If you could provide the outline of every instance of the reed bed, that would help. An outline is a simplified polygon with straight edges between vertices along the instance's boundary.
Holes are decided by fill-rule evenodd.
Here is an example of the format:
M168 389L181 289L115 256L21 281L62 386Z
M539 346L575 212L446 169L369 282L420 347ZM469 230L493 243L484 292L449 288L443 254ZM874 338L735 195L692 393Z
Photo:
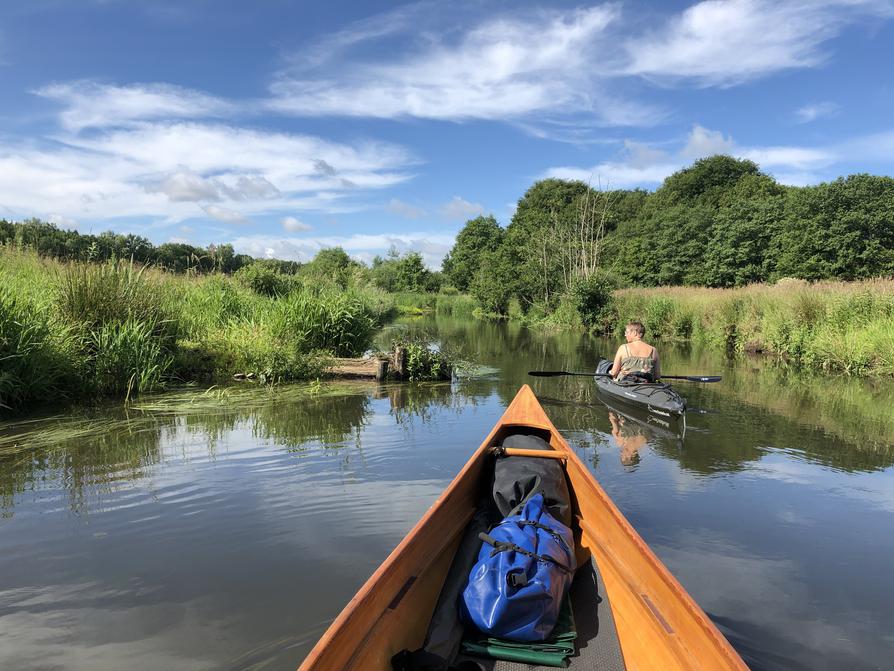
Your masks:
M100 264L65 263L45 260L30 252L0 247L0 410L10 410L30 402L114 396L125 397L165 388L173 382L212 381L241 373L267 383L318 377L331 356L354 356L368 349L377 330L394 311L394 303L386 292L367 286L337 287L324 284L308 285L290 276L272 289L267 275L186 277L119 261Z
M613 295L618 316L615 335L620 335L627 320L637 319L646 324L648 336L656 339L697 340L718 348L774 354L812 368L856 375L894 375L894 279L876 279L857 282L825 282L809 283L794 279L784 279L772 285L761 284L732 289L681 287L619 290Z

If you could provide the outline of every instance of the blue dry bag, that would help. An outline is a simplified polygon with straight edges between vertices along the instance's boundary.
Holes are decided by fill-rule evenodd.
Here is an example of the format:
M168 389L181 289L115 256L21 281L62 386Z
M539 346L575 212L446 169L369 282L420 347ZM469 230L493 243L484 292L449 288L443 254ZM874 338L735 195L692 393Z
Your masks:
M479 534L484 542L463 594L462 605L465 616L482 632L496 637L517 641L542 641L550 635L556 624L562 604L570 586L576 565L573 536L570 529L552 517L545 508L542 494L537 493L524 504L520 514L507 517L487 534Z

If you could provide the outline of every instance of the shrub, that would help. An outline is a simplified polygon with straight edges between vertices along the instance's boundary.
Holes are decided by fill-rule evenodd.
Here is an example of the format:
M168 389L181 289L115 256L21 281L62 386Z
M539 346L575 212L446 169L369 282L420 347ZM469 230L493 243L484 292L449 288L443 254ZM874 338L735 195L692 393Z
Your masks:
M613 292L617 287L616 282L604 273L594 273L590 277L577 280L572 287L572 297L579 316L584 325L601 333L610 332L613 324L617 317L613 296Z
M673 335L673 322L676 316L678 308L676 303L673 299L659 296L653 298L647 303L645 318L648 336L659 339Z
M256 262L239 269L234 276L240 284L260 295L273 297L287 295L295 286L295 277L283 274L276 268L261 262Z
M226 328L210 334L205 343L205 354L213 363L215 375L219 377L240 373L249 374L262 383L273 384L291 380L320 377L326 364L326 353L303 350L303 343L280 337L270 323L241 318L229 323Z
M393 341L392 348L401 347L405 350L407 356L405 372L405 377L412 381L445 380L451 379L453 370L453 364L449 355L440 349L434 347L423 337L401 339Z

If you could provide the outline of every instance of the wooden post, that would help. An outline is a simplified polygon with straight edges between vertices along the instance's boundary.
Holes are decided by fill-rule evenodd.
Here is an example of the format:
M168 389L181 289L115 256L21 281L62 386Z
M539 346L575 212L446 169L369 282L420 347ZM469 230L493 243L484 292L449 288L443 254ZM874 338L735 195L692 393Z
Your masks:
M377 361L377 365L375 379L380 382L385 380L387 376L389 361L387 358L379 358Z
M406 350L400 346L396 346L394 353L394 371L395 377L399 380L404 380L406 370L407 354Z

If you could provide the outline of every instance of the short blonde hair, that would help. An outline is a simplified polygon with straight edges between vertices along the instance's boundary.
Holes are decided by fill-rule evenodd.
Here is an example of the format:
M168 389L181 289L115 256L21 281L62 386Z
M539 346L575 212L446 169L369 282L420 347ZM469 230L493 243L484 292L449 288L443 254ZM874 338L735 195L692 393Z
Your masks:
M631 330L638 334L640 338L644 337L645 331L645 326L641 322L637 321L631 321L626 324L625 330Z

